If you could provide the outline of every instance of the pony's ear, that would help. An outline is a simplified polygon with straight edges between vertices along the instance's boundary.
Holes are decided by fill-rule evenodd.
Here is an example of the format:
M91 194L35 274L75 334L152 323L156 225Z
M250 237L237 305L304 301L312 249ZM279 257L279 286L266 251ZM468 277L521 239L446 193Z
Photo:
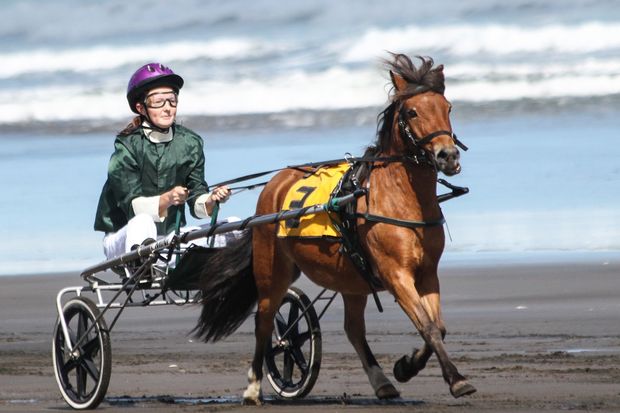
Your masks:
M439 65L434 69L439 72L443 72L444 68L444 66L445 65L441 64Z
M391 80L396 90L396 91L401 92L405 91L407 89L408 85L407 81L401 76L397 74L390 70L390 74Z

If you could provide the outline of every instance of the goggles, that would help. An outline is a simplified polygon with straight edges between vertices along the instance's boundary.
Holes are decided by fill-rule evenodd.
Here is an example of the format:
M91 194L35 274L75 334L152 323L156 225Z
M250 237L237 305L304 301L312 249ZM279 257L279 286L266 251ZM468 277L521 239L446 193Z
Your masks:
M161 93L155 93L148 95L145 99L145 105L149 108L161 108L165 106L167 101L171 107L177 107L178 101L178 97L177 93L171 92L163 92Z

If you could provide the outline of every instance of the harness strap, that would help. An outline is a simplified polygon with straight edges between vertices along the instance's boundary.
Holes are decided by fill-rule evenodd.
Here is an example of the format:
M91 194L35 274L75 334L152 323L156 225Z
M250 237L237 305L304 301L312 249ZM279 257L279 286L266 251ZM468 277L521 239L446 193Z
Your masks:
M363 250L362 250L357 232L355 220L351 218L356 210L355 202L345 205L344 210L340 211L340 215L343 219L339 221L332 220L333 224L340 233L341 247L341 251L347 255L360 275L368 285L376 305L379 312L383 312L383 308L377 292L377 288L384 288L380 279L374 275L370 269ZM349 162L351 166L342 179L338 188L332 193L332 197L342 193L349 193L349 192L368 195L368 190L360 188L359 184L364 171L362 171L366 164L362 162ZM373 164L370 164L370 170Z
M425 221L405 220L394 218L378 215L366 213L362 214L357 212L354 216L357 218L362 218L370 222L386 223L392 225L410 228L434 227L443 225L445 223L445 219L443 216L439 219L434 221Z
M377 293L377 288L383 288L381 280L374 276L370 270L367 261L357 238L357 234L354 227L350 227L355 224L350 220L345 219L340 222L332 219L332 223L341 234L340 240L341 244L340 250L347 255L360 275L368 285L376 305L379 312L383 312L383 308ZM359 189L356 191L366 191ZM350 214L344 213L345 216ZM349 206L348 204L345 208Z
M219 212L220 206L220 202L218 201L217 200L213 208L211 218L210 225L213 226L217 223L217 220ZM215 241L215 236L211 236L209 243L209 247L213 249Z
M349 163L354 162L372 163L377 162L405 162L410 160L410 158L403 156L385 156L381 157L355 157L341 158L329 160L288 166L271 170L251 174L228 180L217 183L211 186L217 186L228 185L249 180L287 169L299 169L304 171L304 168L308 168L315 169L322 166L332 165L347 162ZM251 185L246 188L250 188L254 185ZM260 184L254 184L257 186L264 184Z

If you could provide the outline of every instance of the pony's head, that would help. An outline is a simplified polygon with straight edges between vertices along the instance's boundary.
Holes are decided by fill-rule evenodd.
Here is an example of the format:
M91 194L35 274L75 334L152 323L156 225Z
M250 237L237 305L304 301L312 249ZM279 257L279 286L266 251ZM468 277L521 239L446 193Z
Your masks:
M391 103L379 116L378 138L377 149L385 153L402 154L418 159L426 159L440 171L449 176L457 174L461 171L459 145L463 150L467 149L453 134L449 116L452 106L444 96L445 86L444 82L443 65L433 67L434 61L430 58L418 57L421 62L419 67L415 66L409 57L402 54L393 54L393 60L386 61L393 87L390 97Z

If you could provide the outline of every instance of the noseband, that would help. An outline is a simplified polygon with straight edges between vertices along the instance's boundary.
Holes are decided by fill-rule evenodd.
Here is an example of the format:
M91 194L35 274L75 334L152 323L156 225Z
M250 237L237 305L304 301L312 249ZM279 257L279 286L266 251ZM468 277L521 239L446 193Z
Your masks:
M398 122L401 135L407 136L415 148L417 149L418 153L414 154L414 159L421 158L431 163L433 162L427 157L427 153L424 147L427 144L433 139L438 136L445 135L449 136L458 147L467 152L468 147L462 143L452 131L442 130L435 131L421 138L416 135L410 128L408 123L409 117L405 116L402 109L398 111Z

